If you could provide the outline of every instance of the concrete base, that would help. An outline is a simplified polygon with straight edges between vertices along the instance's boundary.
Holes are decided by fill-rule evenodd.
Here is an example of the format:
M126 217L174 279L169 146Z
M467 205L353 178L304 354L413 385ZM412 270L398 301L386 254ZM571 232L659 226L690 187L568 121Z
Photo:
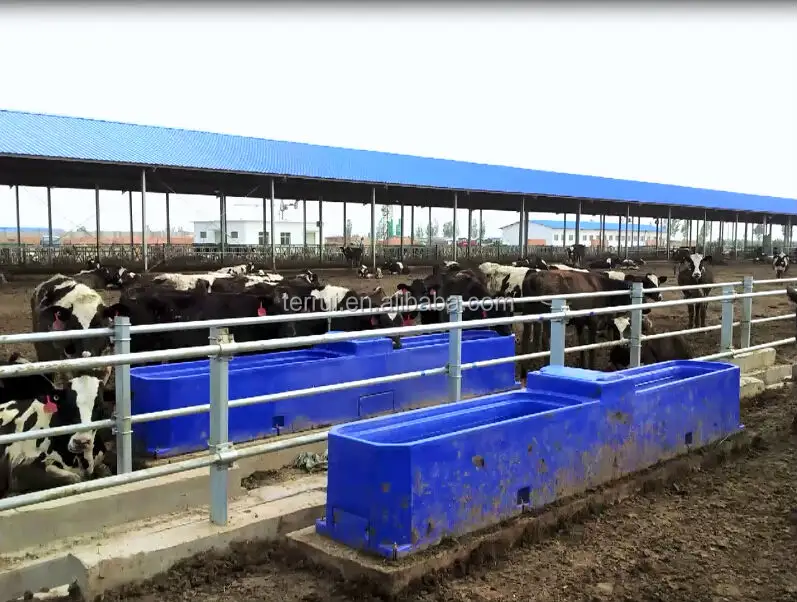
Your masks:
M774 365L776 360L776 350L773 348L767 348L737 355L736 357L721 360L734 364L740 367L742 374L746 374L757 371L762 370Z
M757 378L746 376L741 376L741 399L746 399L754 397L764 391L766 387L763 381Z
M0 539L0 554L12 553L22 549L47 543L55 539L75 537L139 520L185 511L207 503L209 496L209 469L199 469L191 471L51 501L14 510L0 512L0 523L3 527ZM241 484L242 479L257 471L278 470L291 463L300 452L320 453L326 448L326 441L288 449L247 459L233 465L228 471L230 500L246 495L246 491ZM200 454L174 459L178 461ZM261 440L247 445L261 444ZM235 447L245 449L246 444Z
M394 596L428 576L451 568L458 563L466 563L475 555L495 555L517 543L538 540L553 532L565 523L585 517L644 491L664 487L693 471L709 469L728 456L746 453L757 439L753 433L744 432L705 449L701 453L680 457L596 491L554 505L537 515L522 515L512 521L486 531L460 538L454 542L394 561L361 553L315 533L315 525L287 534L287 544L307 560L348 580L356 580L368 583L378 595Z
M166 570L178 561L212 549L226 549L232 542L256 539L272 539L314 523L315 519L323 515L325 500L326 475L316 475L254 490L230 504L228 525L217 526L210 523L207 508L135 522L75 539L69 538L53 541L49 545L20 551L16 556L0 558L0 590L3 601L23 596L27 593L76 583L84 597L90 600L108 590L124 584L148 579ZM7 533L4 523L3 536Z

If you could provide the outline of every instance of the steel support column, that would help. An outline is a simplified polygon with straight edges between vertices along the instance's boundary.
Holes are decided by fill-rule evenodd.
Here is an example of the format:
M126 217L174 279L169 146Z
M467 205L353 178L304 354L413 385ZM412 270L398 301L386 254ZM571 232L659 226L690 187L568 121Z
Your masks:
M630 205L627 205L626 212L625 237L625 258L627 259L629 255L629 245L630 241L629 236L629 231L630 211ZM633 229L632 232L633 235Z
M227 228L226 221L226 200L224 194L219 194L219 206L221 245L221 264L226 265Z
M575 221L575 240L574 244L581 244L580 231L581 218L582 208L582 204L580 200L577 205L577 209Z
M146 170L142 168L141 177L141 193L142 215L142 247L144 272L148 272L147 230L146 219L146 201L147 193L146 174Z
M670 259L671 239L671 223L672 219L671 212L671 207L668 207L667 225L666 238L666 257L668 261Z
M166 228L166 245L170 247L171 245L171 233L170 210L170 196L169 192L165 192L165 206Z
M269 236L271 249L272 263L272 270L276 272L277 268L276 263L276 241L275 218L275 183L273 177L270 180L270 207L269 211L270 225L270 234Z
M101 230L100 207L100 196L99 187L95 184L95 226L96 230L95 235L95 248L97 260L100 261Z
M400 243L400 255L403 261L404 258L404 228L405 208L403 202L400 205L400 224L399 231Z
M51 187L47 186L47 209L48 231L48 254L50 262L52 262L53 246L53 237L52 214L52 208Z
M518 244L518 256L522 257L523 250L524 228L525 204L525 197L521 197L521 207L519 213L519 221Z
M324 253L324 241L323 218L323 199L321 196L318 201L319 213L318 227L319 237L319 261L323 261Z
M15 185L15 195L16 217L16 240L17 252L19 256L18 261L22 264L22 256L21 225L20 206L19 185Z
M266 255L266 250L269 243L269 236L267 226L267 201L266 197L262 197L262 236L261 240L262 252L264 259Z
M458 196L457 192L454 192L453 203L453 215L452 232L453 248L452 252L453 254L452 258L455 262L457 259L458 252L457 245L457 218L458 200Z
M472 226L472 208L468 208L468 219L467 238L468 238L466 250L466 255L468 259L470 259L471 253Z
M302 199L303 223L303 253L306 260L307 257L307 199ZM319 206L320 209L320 203Z
M371 267L374 273L376 272L376 240L375 236L376 232L376 188L372 186L371 203L371 230L370 234L371 250ZM431 214L431 207L430 209L430 216Z
M133 261L135 253L134 251L135 247L134 236L134 212L133 203L132 190L128 191L129 201L129 213L130 231L129 229L130 237L130 260Z

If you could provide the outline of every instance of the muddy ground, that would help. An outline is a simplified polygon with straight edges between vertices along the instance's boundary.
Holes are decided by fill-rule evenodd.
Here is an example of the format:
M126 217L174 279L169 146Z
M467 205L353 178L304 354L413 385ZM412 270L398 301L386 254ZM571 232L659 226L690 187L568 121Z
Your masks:
M747 428L762 434L762 444L748 455L687 478L666 489L637 496L586 521L567 525L555 536L532 545L518 547L435 578L401 597L402 602L615 601L710 602L726 600L797 601L797 435L792 430L792 419L797 411L794 387L789 385L743 403L742 418ZM277 543L238 545L229 555L205 555L185 562L148 583L108 594L106 600L125 602L336 602L377 600L369 589L339 582L332 576L284 556ZM0 333L29 330L28 297L34 281L11 283L0 292ZM789 320L753 327L753 344L793 336L794 322ZM771 269L749 265L716 268L717 281L738 280L747 274L770 279ZM784 314L794 310L785 298L755 299L754 317ZM682 329L686 320L686 307L654 312L658 329ZM719 332L689 337L697 356L717 351ZM375 284L342 277L336 272L333 281L367 289ZM795 349L791 346L778 348L779 361L794 361ZM388 291L403 279L394 276L379 283ZM709 323L719 323L720 307L709 307ZM666 275L671 268L665 265L655 271ZM20 346L16 351L32 351Z

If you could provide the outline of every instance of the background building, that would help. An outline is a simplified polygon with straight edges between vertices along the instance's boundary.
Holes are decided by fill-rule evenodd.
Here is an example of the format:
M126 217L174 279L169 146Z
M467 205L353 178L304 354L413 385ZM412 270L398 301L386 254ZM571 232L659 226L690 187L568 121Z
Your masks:
M575 241L575 221L567 221L566 228L562 221L552 220L530 220L528 224L528 244L532 246L560 246L576 244L576 242L589 246L598 246L600 237L600 222L582 220L580 226L580 241ZM628 237L630 246L656 246L656 229L655 225L641 224L639 239L636 224L632 228L629 223ZM617 247L619 241L621 245L625 246L625 224L623 224L621 233L618 237L618 229L616 220L607 221L605 233L605 246L610 247ZM501 239L503 244L510 245L518 245L520 221L501 227ZM666 241L666 232L663 225L659 235L661 241Z
M270 233L270 220L266 225L266 232L265 241L263 237L263 225L262 220L235 220L229 219L227 223L227 245L254 245L271 244ZM277 220L275 224L276 235L274 244L281 245L319 245L319 228L312 222L307 223L307 240L304 236L305 227L301 221L291 221ZM199 244L221 244L221 227L219 219L214 221L197 221L193 222L194 235L193 242Z

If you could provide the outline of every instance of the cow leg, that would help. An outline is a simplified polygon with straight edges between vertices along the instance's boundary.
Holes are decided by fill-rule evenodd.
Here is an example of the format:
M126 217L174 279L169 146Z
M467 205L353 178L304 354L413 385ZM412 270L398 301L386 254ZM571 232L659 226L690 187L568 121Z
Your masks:
M75 484L82 481L81 476L74 471L51 464L44 466L36 464L18 466L13 468L11 474L11 490L17 493L36 491Z

